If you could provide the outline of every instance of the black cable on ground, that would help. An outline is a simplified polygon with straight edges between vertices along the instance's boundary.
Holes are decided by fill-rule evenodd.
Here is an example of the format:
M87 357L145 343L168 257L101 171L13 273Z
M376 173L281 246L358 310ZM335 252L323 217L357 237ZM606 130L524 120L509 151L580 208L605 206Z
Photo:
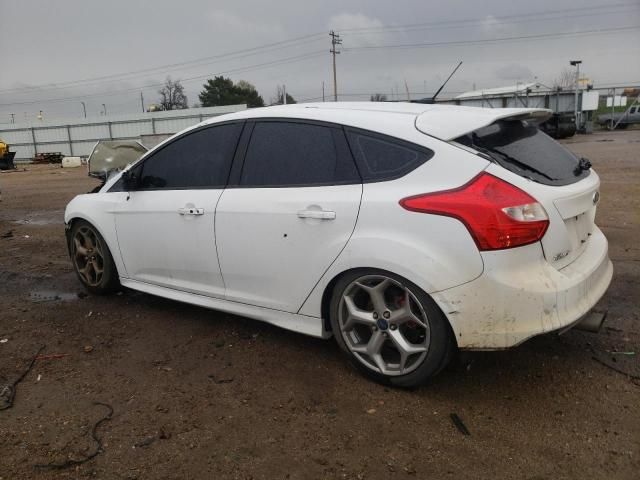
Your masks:
M103 445L101 440L97 435L97 429L102 423L111 419L114 412L113 408L108 404L100 402L94 402L94 404L108 408L108 413L97 421L93 426L91 430L91 436L96 444L96 449L91 453L80 459L69 459L65 461L56 463L54 462L46 464L38 464L34 465L35 468L44 469L64 469L85 463L97 456L98 454L103 452Z
M16 393L16 388L19 383L25 378L32 369L39 355L46 346L42 345L33 357L27 368L13 383L2 386L0 393L0 411L8 409L12 407L15 399Z

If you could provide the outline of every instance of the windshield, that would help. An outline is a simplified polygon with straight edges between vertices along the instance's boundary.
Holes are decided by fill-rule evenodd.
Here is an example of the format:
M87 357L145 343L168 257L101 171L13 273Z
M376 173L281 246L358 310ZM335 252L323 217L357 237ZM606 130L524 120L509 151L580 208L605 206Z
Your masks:
M590 171L581 168L580 160L568 150L540 130L536 126L524 121L514 121L502 120L458 138L455 141L484 153L489 156L497 163L513 172L537 182L550 185L565 185L574 183L587 176Z

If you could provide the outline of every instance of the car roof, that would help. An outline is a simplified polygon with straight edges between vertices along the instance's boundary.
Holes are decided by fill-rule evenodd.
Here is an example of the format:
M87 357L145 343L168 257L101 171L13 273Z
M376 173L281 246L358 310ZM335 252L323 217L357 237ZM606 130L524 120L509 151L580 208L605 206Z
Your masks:
M332 122L393 135L407 128L416 129L423 133L446 141L451 140L505 118L543 121L551 115L551 110L535 108L486 108L436 104L424 104L403 102L323 102L282 105L249 109L208 119L200 125L238 119L263 118L290 118Z

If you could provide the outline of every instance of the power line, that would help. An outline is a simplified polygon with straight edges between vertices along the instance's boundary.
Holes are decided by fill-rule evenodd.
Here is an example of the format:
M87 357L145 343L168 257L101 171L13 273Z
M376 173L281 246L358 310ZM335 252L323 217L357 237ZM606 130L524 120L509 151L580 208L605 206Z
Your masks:
M350 47L343 49L346 51L372 50L379 49L393 49L418 48L440 46L480 44L504 42L505 41L517 41L535 39L563 37L580 36L584 35L597 34L613 33L633 30L637 30L640 26L636 25L626 27L568 32L564 32L515 36L486 39L451 41L420 43L385 45L375 45L355 47Z
M326 54L326 50L320 50L300 55L252 65L224 71L195 76L184 79L180 82L185 83L219 75L226 75L234 73L241 73L245 72L273 66L286 64L318 57ZM156 83L143 86L134 87L102 93L96 93L42 100L35 100L19 102L0 103L0 107L15 105L26 105L44 103L55 103L78 99L102 96L111 96L133 91L139 91L142 89L156 88L161 86L165 83Z
M637 9L638 3L630 3L606 4L598 6L546 11L544 12L533 12L526 14L519 14L504 16L490 17L490 19L498 21L554 15L557 14L565 14L556 18L562 18L569 14L573 17L607 14L614 8L633 7ZM447 28L454 25L473 23L483 24L488 19L457 19L455 20L441 20L429 22L410 24L373 27L363 27L343 29L338 30L342 33L354 33L358 32L367 33L382 32L390 30L402 30L415 28L419 29L423 27L438 27L443 26ZM585 13L594 10L603 10L607 10L603 12ZM514 21L505 23L519 23ZM612 13L620 13L622 12L610 12Z
M316 33L269 44L201 58L192 60L142 69L133 71L88 78L49 85L22 87L0 90L0 94L11 93L18 93L22 92L31 93L35 90L42 91L77 87L81 85L86 86L97 83L105 83L106 80L111 81L124 77L138 76L138 74L147 74L159 70L167 71L186 66L202 66L210 64L214 60L218 60L222 59L229 60L246 57L262 53L266 51L276 51L285 48L297 46L319 40L326 33Z
M0 94L26 92L31 93L35 90L44 91L77 87L83 84L87 85L103 83L107 80L112 80L128 77L127 79L137 78L142 74L146 74L160 70L166 71L188 66L203 66L209 64L214 60L240 58L270 51L297 46L301 44L319 40L324 34L319 32L272 43L192 60L131 71L58 83L49 85L22 87L0 90ZM615 4L541 12L537 12L507 16L492 17L493 20L506 20L545 16L561 13L573 13L574 17L617 13L610 10L622 7L636 7L636 3L619 3ZM456 20L432 22L383 27L369 27L344 29L340 32L349 32L354 34L369 33L380 33L396 31L404 31L412 29L435 28L449 28L454 25L460 25L472 23L482 24L485 20L467 19L465 20ZM601 10L605 9L608 11L595 13L583 13L592 10ZM503 23L519 23L512 21ZM501 23L491 22L493 25Z
M368 35L389 34L406 33L425 30L438 30L445 29L466 28L476 26L482 26L486 25L492 27L497 26L556 20L563 20L567 17L564 15L560 16L546 16L543 18L530 18L519 20L496 21L497 17L493 17L488 24L488 20L468 21L458 24L431 24L417 25L404 27L400 26L380 27L385 29L381 30L361 31L347 32L349 37L357 35ZM623 10L577 14L572 15L572 18L600 16L612 14L630 13L630 9Z

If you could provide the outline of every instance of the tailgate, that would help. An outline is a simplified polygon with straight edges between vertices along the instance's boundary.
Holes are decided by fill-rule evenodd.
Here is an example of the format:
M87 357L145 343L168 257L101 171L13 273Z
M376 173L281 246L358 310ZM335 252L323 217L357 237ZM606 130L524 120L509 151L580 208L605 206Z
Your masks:
M540 190L533 194L544 206L549 216L550 224L547 232L541 241L545 256L548 262L556 268L560 269L570 264L581 255L587 246L595 225L596 210L599 199L599 178L595 172L591 171L589 176L576 184L559 187L529 188L529 191Z

